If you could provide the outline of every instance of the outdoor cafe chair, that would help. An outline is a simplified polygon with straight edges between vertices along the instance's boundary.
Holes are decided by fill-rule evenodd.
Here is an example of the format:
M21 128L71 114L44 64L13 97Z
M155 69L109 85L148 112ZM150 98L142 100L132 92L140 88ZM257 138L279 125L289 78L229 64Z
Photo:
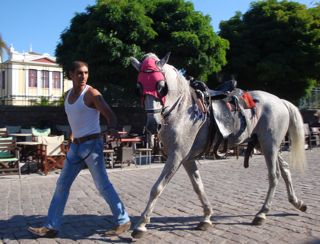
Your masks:
M70 125L56 125L56 129L59 134L63 134L64 135L66 140L70 139L71 133L71 129Z
M311 132L310 137L311 145L318 146L320 145L320 128L318 127L310 127L310 134Z
M57 169L62 169L64 164L64 161L66 157L67 147L64 142L64 137L65 136L62 135L58 136L44 136L38 137L38 142L41 142L42 146L42 166L43 172L46 176L47 175L49 171Z
M6 125L5 127L7 128L7 133L10 134L15 133L19 133L21 129L21 126Z
M14 141L12 137L4 137L0 138L0 171L1 173L12 172L17 172L19 176L20 179L21 177L21 171L19 163L19 151L17 147L16 146L15 139Z
M8 135L7 128L3 127L4 128L0 128L0 138L3 137L7 137Z
M32 141L32 129L28 129L22 128L20 131L21 133L26 134L31 134L31 136L27 136L25 137L25 141Z
M108 146L109 145L106 149L111 150L113 150L108 152L110 153L111 151L112 159L112 166L111 164L109 165L113 168L116 164L120 164L120 165L122 169L126 163L129 167L131 163L135 163L134 152L135 144L131 142L131 145L126 145L120 141L124 139L123 138L121 139L113 139L108 142ZM110 154L109 156L109 161L110 159Z
M32 133L33 141L39 141L40 136L41 137L48 136L51 134L51 129L49 128L41 129L33 127L31 129Z

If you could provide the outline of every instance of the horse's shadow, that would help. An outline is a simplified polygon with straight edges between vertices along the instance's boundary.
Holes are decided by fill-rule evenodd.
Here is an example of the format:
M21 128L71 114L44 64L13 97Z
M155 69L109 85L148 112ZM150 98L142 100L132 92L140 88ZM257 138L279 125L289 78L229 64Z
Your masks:
M215 215L212 220L213 221L215 225L252 225L252 220L253 220L255 216L253 215ZM266 216L271 217L278 217L295 216L299 216L299 214L295 213L278 213L276 214L269 214ZM239 217L248 219L248 222L234 221L229 221L229 219L239 218Z
M97 215L64 215L62 227L58 237L62 239L68 239L77 240L81 239L105 241L111 241L102 235L107 230L113 228L113 217L109 215L105 216ZM27 230L28 226L41 226L44 222L46 218L45 216L35 215L28 216L16 215L7 220L0 220L0 236L1 240L35 239ZM183 217L152 217L151 222L148 226L148 230L166 231L189 230L195 230L195 229L201 220L200 216L185 216ZM251 215L215 215L212 219L213 225L251 225L251 222L244 221L244 222L239 221L236 219L245 217L246 219L250 220L255 216ZM112 239L112 242L126 242L130 243L132 240L128 233L126 236L116 239ZM280 213L267 216L281 217L290 216L298 216L298 214L286 213ZM141 216L131 216L132 228L138 221Z
M152 217L151 222L148 226L148 229L157 229L158 231L179 230L195 230L198 225L202 220L202 217L198 216L191 216L189 217ZM213 225L252 225L252 221L255 215L216 215L211 218ZM277 214L268 214L268 216L272 217L300 216L299 214L291 213L279 213ZM245 218L249 221L237 221L238 218ZM135 217L137 222L140 217Z

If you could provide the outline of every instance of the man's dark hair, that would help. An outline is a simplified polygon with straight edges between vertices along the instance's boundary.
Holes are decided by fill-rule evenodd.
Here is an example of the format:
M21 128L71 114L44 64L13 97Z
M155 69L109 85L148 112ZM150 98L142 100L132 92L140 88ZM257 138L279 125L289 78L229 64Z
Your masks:
M88 67L88 64L86 62L80 61L75 61L70 65L69 70L70 72L74 72L77 68L84 66Z

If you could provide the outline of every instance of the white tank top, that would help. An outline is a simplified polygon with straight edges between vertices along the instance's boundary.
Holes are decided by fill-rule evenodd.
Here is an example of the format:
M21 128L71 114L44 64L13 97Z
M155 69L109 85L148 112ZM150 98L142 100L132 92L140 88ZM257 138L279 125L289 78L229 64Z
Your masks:
M65 109L68 119L74 138L77 138L93 134L99 133L101 132L100 125L100 112L93 108L88 107L84 102L84 96L86 92L90 86L86 84L86 86L77 99L73 104L68 103L69 96L73 89L70 89L68 93L64 103Z

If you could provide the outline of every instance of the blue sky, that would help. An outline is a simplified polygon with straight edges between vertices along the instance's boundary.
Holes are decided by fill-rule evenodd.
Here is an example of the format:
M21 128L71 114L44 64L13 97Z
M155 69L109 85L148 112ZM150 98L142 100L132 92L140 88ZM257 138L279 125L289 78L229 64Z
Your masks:
M61 33L70 26L70 21L76 12L80 13L85 11L85 8L89 5L94 5L96 0L11 0L1 1L0 28L0 33L5 42L9 45L12 44L17 52L29 51L31 46L33 51L40 53L48 53L53 56L56 46L59 42ZM215 31L217 31L220 21L229 19L234 15L236 11L246 12L249 8L251 1L247 0L193 0L194 6L196 10L208 15L212 18L212 24ZM314 0L298 0L297 2L311 6Z

